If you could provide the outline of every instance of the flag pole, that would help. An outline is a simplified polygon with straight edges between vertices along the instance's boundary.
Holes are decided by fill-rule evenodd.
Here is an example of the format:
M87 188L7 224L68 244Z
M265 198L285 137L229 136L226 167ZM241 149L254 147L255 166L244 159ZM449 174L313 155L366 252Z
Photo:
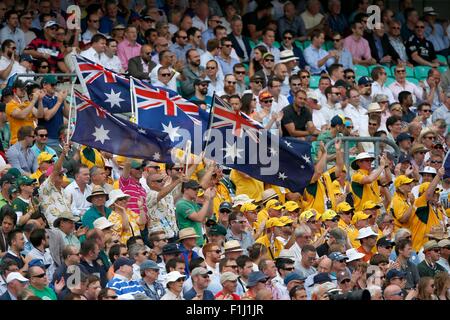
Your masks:
M72 114L73 105L74 95L74 86L76 79L76 77L73 77L73 79L71 85L70 100L69 107L68 126L67 131L66 144L68 144L70 139L71 128ZM64 100L63 104L65 102Z
M212 120L213 118L214 105L215 95L216 97L215 91L213 92L211 108L208 122L207 133L208 131L207 137L204 142L201 155L202 160L204 158L205 150L209 143L209 141L211 137L211 128L210 130Z
M186 163L185 166L185 174L187 175L189 163L190 161L190 153L192 141L190 140L189 139L186 143L184 152L185 154Z
M131 104L131 108L132 118L135 124L136 123L137 125L138 121L135 110L136 104L136 98L134 92L134 80L132 76L130 76L130 90Z

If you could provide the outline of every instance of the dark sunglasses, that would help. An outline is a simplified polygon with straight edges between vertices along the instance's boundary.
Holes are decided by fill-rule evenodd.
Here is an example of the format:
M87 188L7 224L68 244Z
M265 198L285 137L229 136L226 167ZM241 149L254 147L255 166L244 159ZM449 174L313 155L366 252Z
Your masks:
M422 26L417 26L414 28L419 29L423 29L426 27L424 26L420 25Z
M292 37L286 37L285 35L284 39L287 40L291 40L294 38Z
M47 68L50 66L46 65L41 65L40 68Z
M237 71L234 73L239 74L244 74L247 72L243 71Z
M229 266L225 266L227 267L235 269L239 268L238 267L237 265L227 265Z
M431 160L433 161L430 161L430 163L435 164L442 164L442 161L435 160Z
M400 69L396 70L396 72L400 73L404 73L407 71L403 70L398 70Z
M263 100L260 102L265 103L271 103L274 101L271 99L267 99L269 100Z
M274 62L274 59L264 59L264 61L270 62Z
M164 182L163 181L163 179L159 179L157 180L153 180L153 182L160 183Z
M431 109L423 109L422 112L431 113Z
M164 77L168 77L172 74L168 73L164 73L160 75Z
M355 76L348 76L345 78L350 79L355 79Z
M227 81L228 84L230 84L234 85L238 82L234 81Z
M107 296L104 298L116 299L119 297L116 295L112 295L114 296Z
M253 81L254 83L259 84L263 84L263 81L258 81L260 80L256 81Z
M31 276L37 278L42 278L46 276L46 273L42 273L42 274Z
M205 279L209 278L209 275L207 274L202 275L200 276Z
M212 250L209 252L214 252L218 254L222 253L221 252L221 250L219 249L217 250Z
M294 267L290 267L288 268L283 268L283 270L289 271L293 271L296 269Z
M216 69L215 65L214 67L206 67L207 70L212 70Z
M338 39L333 39L334 42L337 42L343 39L340 38Z
M186 36L180 36L178 37L185 40L189 38Z
M47 137L48 137L48 134L39 134L38 136L42 138Z

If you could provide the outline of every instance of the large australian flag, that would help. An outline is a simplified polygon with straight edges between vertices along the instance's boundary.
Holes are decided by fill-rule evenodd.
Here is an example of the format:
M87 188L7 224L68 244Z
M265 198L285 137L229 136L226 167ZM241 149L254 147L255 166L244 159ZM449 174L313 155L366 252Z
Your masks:
M309 183L314 171L314 166L311 159L311 144L291 137L279 137L262 128L260 124L239 111L235 111L225 102L218 97L214 95L211 111L211 118L208 135L210 138L205 150L205 157L213 159L217 162L245 173L254 178L270 184L281 186L300 193Z
M146 159L159 162L171 162L171 154L172 144L167 134L158 130L143 128L127 120L120 119L98 105L76 90L74 96L75 97L77 116L75 129L71 140L73 141L93 148L128 157Z

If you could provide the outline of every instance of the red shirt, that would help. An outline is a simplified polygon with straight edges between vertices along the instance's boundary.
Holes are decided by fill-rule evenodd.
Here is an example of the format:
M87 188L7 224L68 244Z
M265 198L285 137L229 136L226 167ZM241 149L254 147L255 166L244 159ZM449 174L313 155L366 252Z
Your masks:
M130 196L128 203L127 208L136 213L140 215L140 209L138 205L138 199L140 198L144 208L144 211L147 212L145 203L146 199L146 192L140 183L131 177L126 179L121 176L119 180L119 188L125 193Z
M241 300L240 296L234 293L231 294L232 300ZM224 290L220 291L213 297L216 299L218 299L216 298L224 295L223 291Z
M53 73L58 71L57 62L62 61L64 58L60 43L49 41L45 39L35 38L24 50L36 50L36 51L49 54L49 58L47 60L49 64L50 69Z

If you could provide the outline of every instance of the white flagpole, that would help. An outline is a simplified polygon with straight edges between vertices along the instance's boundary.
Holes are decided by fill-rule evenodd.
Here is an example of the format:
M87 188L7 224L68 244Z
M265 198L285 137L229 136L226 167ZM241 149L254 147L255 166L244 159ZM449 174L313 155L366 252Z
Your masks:
M187 174L188 170L188 168L190 160L190 156L191 144L192 144L191 140L188 140L186 143L184 152L185 154L186 163L185 166L185 174Z
M138 124L138 113L136 108L137 106L137 101L135 93L134 80L134 79L131 75L130 77L130 88L131 106L132 106L131 109L132 117L136 124Z
M72 114L74 95L74 86L76 79L76 77L74 77L73 81L72 79L71 87L70 98L69 109L68 126L67 131L66 144L68 144L70 139L71 129ZM66 101L62 102L65 103L65 102Z

